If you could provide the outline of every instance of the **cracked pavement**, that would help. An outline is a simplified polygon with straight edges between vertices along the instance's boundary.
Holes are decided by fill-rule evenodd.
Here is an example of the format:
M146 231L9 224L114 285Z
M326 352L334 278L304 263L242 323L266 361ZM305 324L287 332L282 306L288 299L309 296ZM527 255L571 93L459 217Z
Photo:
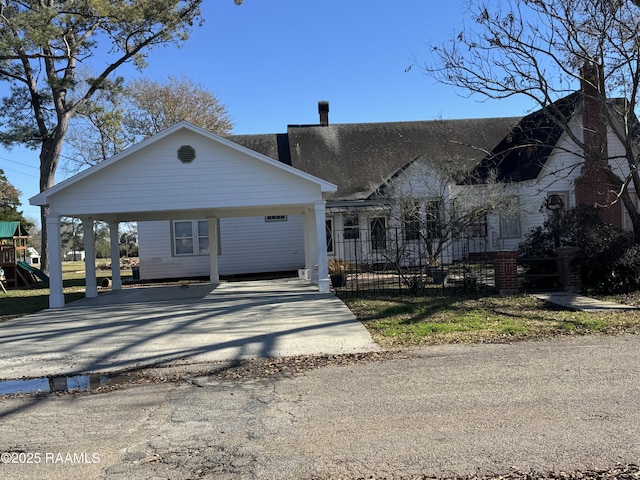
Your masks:
M640 335L569 337L513 344L453 345L421 348L398 358L323 366L298 373L234 380L186 373L188 382L137 384L105 393L0 398L0 451L23 452L98 452L101 462L92 464L0 464L0 478L138 479L353 478L416 478L521 472L584 471L640 461Z

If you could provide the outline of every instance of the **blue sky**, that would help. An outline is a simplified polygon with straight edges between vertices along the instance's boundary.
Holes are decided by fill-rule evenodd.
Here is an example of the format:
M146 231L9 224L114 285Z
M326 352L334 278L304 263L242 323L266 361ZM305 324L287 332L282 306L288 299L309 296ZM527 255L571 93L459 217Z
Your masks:
M212 90L227 107L235 125L234 133L243 134L285 132L287 124L318 123L317 102L324 99L330 102L329 123L349 123L513 116L523 115L532 106L520 99L485 102L480 98L464 98L451 87L437 84L415 65L428 59L429 44L439 43L451 37L470 21L465 9L468 0L429 1L425 0L404 0L400 2L385 0L244 0L243 6L236 6L232 0L205 0L203 5L204 25L195 29L190 38L181 48L169 46L156 49L148 57L149 66L141 73L128 66L119 72L127 78L143 76L162 81L168 75L186 76ZM35 219L40 215L38 209L28 205L28 198L38 193L38 152L15 148L11 151L0 149L0 165L10 182L24 193L21 198L25 215ZM55 181L65 179L60 168Z

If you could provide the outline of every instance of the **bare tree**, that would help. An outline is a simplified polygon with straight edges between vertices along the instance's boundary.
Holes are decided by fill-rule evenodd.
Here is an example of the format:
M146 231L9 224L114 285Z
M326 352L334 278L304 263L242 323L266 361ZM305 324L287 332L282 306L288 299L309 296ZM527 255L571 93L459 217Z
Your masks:
M478 159L489 152L477 146L467 145L469 151L477 151L476 155L456 156L445 154L436 158L419 157L387 181L378 189L376 196L389 206L391 224L400 228L403 234L386 252L386 261L393 265L410 290L419 289L427 273L435 267L452 261L451 247L457 242L472 239L483 252L486 247L489 226L488 215L495 214L515 218L520 216L520 206L516 203L507 201L512 193L510 185L498 181L493 174L479 176L479 172L475 169ZM455 142L455 134L446 131L446 122L442 122L443 137L445 142Z
M64 153L67 160L63 167L67 173L76 173L82 169L100 162L122 151L134 143L134 136L129 133L123 123L126 113L126 108L122 100L124 89L122 81L118 81L111 89L96 92L92 102L84 106L71 121L67 135Z
M223 135L231 132L233 125L225 105L206 87L193 81L187 77L168 76L167 81L159 82L143 78L131 82L126 89L126 95L131 108L128 108L125 123L129 131L139 139L146 138L179 122L185 120L195 125L214 133Z
M432 48L432 59L424 65L425 70L440 82L459 88L463 93L491 99L501 99L517 96L528 97L536 108L542 109L555 124L564 129L587 161L585 165L607 165L609 161L620 161L622 167L615 172L607 172L613 194L612 201L622 201L631 219L636 236L640 237L640 215L629 193L630 188L640 193L638 123L635 115L640 81L640 8L637 1L623 0L509 0L492 4L477 2L471 6L472 25L447 42ZM605 129L571 125L574 111L558 109L556 101L582 87L583 114L590 107L603 124L613 128L623 144L624 152L618 157L610 157L606 145ZM625 99L614 104L607 100L615 97Z
M78 113L71 126L68 136L69 161L66 166L69 172L76 172L84 167L96 164L118 153L126 148L167 128L183 120L219 135L229 134L234 126L226 108L208 88L185 77L170 76L164 81L155 81L143 78L121 85L106 92L99 92L93 102Z

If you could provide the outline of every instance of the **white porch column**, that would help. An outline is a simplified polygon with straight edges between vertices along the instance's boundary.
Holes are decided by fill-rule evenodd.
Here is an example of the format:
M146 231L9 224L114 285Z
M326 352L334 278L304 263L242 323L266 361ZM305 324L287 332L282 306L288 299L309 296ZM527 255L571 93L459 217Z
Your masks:
M305 267L309 269L309 279L311 284L318 285L318 271L317 244L316 221L314 208L311 206L304 214L303 218L305 250Z
M210 270L210 284L220 284L218 257L218 217L207 217L208 224L209 242Z
M319 291L325 293L330 292L330 283L328 271L328 263L326 237L326 220L325 201L318 201L314 203L315 218L316 250L316 254L318 269L318 287Z
M62 257L60 235L61 217L58 215L47 214L46 219L47 235L48 233L47 241L49 260L49 283L50 289L49 308L60 308L64 306L65 302L64 298L62 274Z
M120 263L119 234L119 222L109 222L110 234L110 249L111 263L112 285L112 290L114 291L122 289L122 283L120 271Z
M315 224L315 213L310 209L303 214L304 241L305 269L309 271L308 279L313 281L313 271L315 263L315 234L314 230Z
M86 291L84 296L87 298L92 298L98 296L97 289L95 257L95 248L94 221L90 218L82 218L83 232L83 239L85 255Z

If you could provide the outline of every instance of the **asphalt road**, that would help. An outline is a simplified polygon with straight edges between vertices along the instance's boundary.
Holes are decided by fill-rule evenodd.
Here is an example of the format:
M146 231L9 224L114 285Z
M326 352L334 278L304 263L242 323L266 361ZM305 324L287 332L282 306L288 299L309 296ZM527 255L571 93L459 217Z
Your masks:
M399 478L423 475L446 476L493 473L567 471L610 468L618 463L637 463L640 459L640 335L571 337L518 344L431 347L419 349L408 358L323 367L286 377L221 382L208 377L193 377L191 383L139 385L107 393L0 399L0 450L32 456L32 464L0 464L0 479L64 478L147 479L225 478Z

